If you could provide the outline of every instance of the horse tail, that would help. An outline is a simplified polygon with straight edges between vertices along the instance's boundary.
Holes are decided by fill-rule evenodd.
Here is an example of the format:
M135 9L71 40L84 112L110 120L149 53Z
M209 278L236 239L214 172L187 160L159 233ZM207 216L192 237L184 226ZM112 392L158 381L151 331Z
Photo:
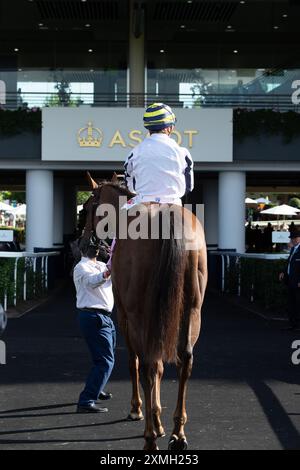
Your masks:
M145 332L146 336L144 344L146 345L145 356L153 360L161 358L167 362L176 362L177 356L177 346L184 301L185 256L185 252L182 237L178 238L174 237L174 219L182 218L182 213L180 208L176 213L170 211L168 206L164 206L160 209L163 217L168 210L168 215L170 222L170 236L167 240L160 237L159 242L160 246L157 263L154 263L153 275L151 281L148 316L149 325Z

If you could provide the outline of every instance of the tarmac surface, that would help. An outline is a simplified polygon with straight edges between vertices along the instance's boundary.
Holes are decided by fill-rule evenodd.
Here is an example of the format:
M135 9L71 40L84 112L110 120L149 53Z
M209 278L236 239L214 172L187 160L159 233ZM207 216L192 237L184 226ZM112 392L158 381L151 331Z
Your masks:
M7 364L0 367L0 450L31 449L54 449L135 450L142 449L144 422L129 422L125 419L129 412L131 389L127 364L127 355L123 340L119 338L116 353L116 365L106 390L113 393L113 400L102 402L110 408L107 414L76 414L76 403L90 366L89 354L77 326L75 303L73 288L70 284L47 303L18 319L11 319L3 338L7 348ZM268 322L237 305L233 305L220 296L207 294L203 310L203 323L201 335L194 352L194 368L188 387L186 435L189 443L189 450L220 449L300 449L300 366L292 363L292 342L300 339L300 332L292 333L280 330L285 322ZM167 365L162 385L163 423L168 436L159 440L160 450L167 449L169 435L172 429L172 417L176 402L177 388L175 366Z

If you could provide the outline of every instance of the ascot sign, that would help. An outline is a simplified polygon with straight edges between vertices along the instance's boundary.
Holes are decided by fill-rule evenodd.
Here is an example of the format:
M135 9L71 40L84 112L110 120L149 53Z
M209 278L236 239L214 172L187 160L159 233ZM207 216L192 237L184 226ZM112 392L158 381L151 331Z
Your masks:
M42 112L43 125L42 136L42 160L48 161L123 162L134 147L140 143L149 133L144 129L142 120L144 108L101 108L81 106L77 108L44 108ZM175 109L177 124L172 136L178 144L189 149L195 161L212 162L232 162L232 109Z
M93 127L92 122L89 122L87 127L80 129L78 133L78 142L80 147L89 148L97 148L101 147L103 140L103 133L101 129ZM116 145L119 145L124 148L128 147L133 149L137 144L141 143L144 138L150 133L141 131L136 129L137 130L131 130L126 137L122 135L121 130L116 130L112 137L109 141L108 148L111 148ZM188 136L188 140L187 145L189 148L193 148L193 136L198 134L198 130L184 130L183 134ZM182 145L182 136L180 132L174 129L172 135L177 141L178 145Z

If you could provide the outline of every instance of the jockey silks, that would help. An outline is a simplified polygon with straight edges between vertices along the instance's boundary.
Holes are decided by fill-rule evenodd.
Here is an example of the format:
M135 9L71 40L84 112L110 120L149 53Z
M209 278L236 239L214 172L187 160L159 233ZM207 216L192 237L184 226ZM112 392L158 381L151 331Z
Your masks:
M164 133L154 133L134 148L130 155L127 158L124 166L127 186L130 191L140 196L144 201L151 200L164 203L165 202L175 203L186 193L192 191L194 186L193 167L193 161L189 151L185 148L178 145L174 140Z

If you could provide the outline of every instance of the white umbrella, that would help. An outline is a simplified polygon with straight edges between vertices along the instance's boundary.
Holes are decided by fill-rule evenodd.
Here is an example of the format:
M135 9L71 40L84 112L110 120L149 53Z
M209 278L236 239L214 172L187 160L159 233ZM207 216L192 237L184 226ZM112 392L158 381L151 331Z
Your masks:
M14 208L11 206L5 203L1 202L0 203L0 210L3 211L11 213L14 213Z
M271 204L271 202L268 196L266 197L260 197L255 201L259 204Z
M248 197L245 199L245 204L257 204L257 201Z
M256 202L259 204L267 204L267 205L271 203L271 202L268 197L268 196L265 198L262 197L257 199Z
M283 205L276 206L272 208L264 210L261 211L261 214L265 214L282 215L298 215L296 214L300 212L300 210L294 207L285 204L281 204Z

